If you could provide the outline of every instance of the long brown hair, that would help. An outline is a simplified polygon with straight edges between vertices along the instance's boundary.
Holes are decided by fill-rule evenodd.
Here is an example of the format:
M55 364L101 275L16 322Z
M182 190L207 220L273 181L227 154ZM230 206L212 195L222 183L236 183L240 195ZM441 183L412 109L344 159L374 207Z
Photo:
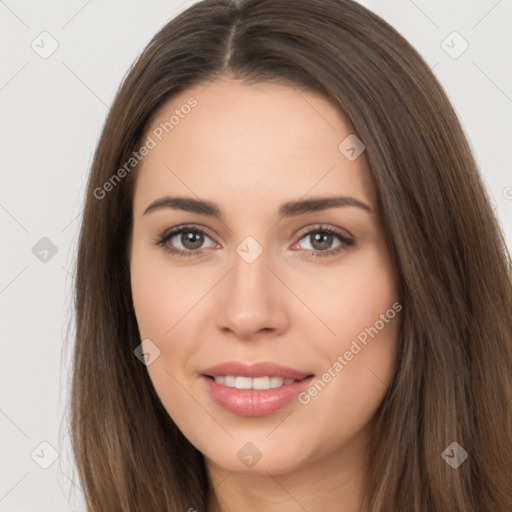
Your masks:
M146 369L133 354L140 341L131 298L128 253L132 224L132 201L136 167L118 180L111 179L140 146L150 119L173 94L225 74L251 82L276 81L323 95L341 110L365 145L365 155L377 193L382 219L396 273L403 310L399 356L393 381L377 413L376 429L371 441L372 462L365 477L367 506L373 512L432 512L436 511L503 512L512 510L512 431L510 402L512 398L512 288L510 257L463 131L443 89L419 54L388 23L351 0L203 0L184 11L160 29L126 76L109 113L93 160L78 248L76 288L76 335L71 400L72 444L89 511L207 511L210 488L202 455L180 432L157 398ZM469 457L456 468L445 461L461 448Z

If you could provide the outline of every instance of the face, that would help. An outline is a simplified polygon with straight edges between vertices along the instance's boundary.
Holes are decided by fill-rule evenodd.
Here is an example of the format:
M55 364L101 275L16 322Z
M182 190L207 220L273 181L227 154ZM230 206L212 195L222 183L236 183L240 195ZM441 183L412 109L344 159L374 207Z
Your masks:
M355 463L371 431L372 420L389 386L397 358L399 303L394 275L365 158L348 122L329 101L319 96L275 83L248 85L226 77L209 84L188 89L172 99L153 118L145 139L149 150L137 172L133 209L133 235L130 250L131 280L134 306L152 383L167 412L190 442L206 456L207 465L238 472L284 474L334 458Z

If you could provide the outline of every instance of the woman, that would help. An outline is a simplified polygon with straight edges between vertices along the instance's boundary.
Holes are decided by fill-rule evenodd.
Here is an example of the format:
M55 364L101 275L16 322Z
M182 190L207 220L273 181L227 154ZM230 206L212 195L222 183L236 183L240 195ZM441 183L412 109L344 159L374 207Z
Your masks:
M509 405L512 398L512 297L510 258L461 126L440 85L416 51L388 24L358 4L347 0L211 0L197 3L172 20L154 37L122 83L106 122L90 174L78 254L76 292L77 331L71 404L73 445L89 511L139 510L200 511L262 510L419 511L504 511L512 509L512 442Z

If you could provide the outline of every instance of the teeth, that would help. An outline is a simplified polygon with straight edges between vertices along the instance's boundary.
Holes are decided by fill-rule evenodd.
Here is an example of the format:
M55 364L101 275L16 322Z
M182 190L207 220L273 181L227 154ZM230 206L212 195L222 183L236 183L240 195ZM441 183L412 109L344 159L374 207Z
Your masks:
M284 382L284 379L277 377L271 377L270 379L270 383L269 383L271 388L276 388L282 386Z
M235 385L234 387L238 389L251 389L252 387L252 379L249 377L236 376L235 381Z
M229 387L235 387L235 377L233 376L226 376L225 375L223 384Z
M270 388L270 378L268 377L260 377L251 379L248 380L252 380L252 388L258 390L265 390Z
M213 378L216 383L242 390L247 390L251 389L258 390L265 390L280 387L284 385L290 385L296 381L288 378L284 379L280 377L270 377L268 376L253 378L242 376L218 376Z

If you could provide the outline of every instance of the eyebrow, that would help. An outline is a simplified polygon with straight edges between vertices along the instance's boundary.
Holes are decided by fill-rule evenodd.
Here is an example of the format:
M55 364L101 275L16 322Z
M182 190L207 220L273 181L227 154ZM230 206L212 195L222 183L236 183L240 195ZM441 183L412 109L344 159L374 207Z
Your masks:
M365 203L355 198L347 196L338 196L336 197L318 197L306 200L289 201L279 207L278 214L280 218L290 217L337 207L357 207L373 215L373 210ZM175 197L166 196L158 199L150 203L145 210L143 215L162 209L170 209L181 210L215 217L223 221L223 215L219 207L214 203L207 201L186 197L173 196Z

